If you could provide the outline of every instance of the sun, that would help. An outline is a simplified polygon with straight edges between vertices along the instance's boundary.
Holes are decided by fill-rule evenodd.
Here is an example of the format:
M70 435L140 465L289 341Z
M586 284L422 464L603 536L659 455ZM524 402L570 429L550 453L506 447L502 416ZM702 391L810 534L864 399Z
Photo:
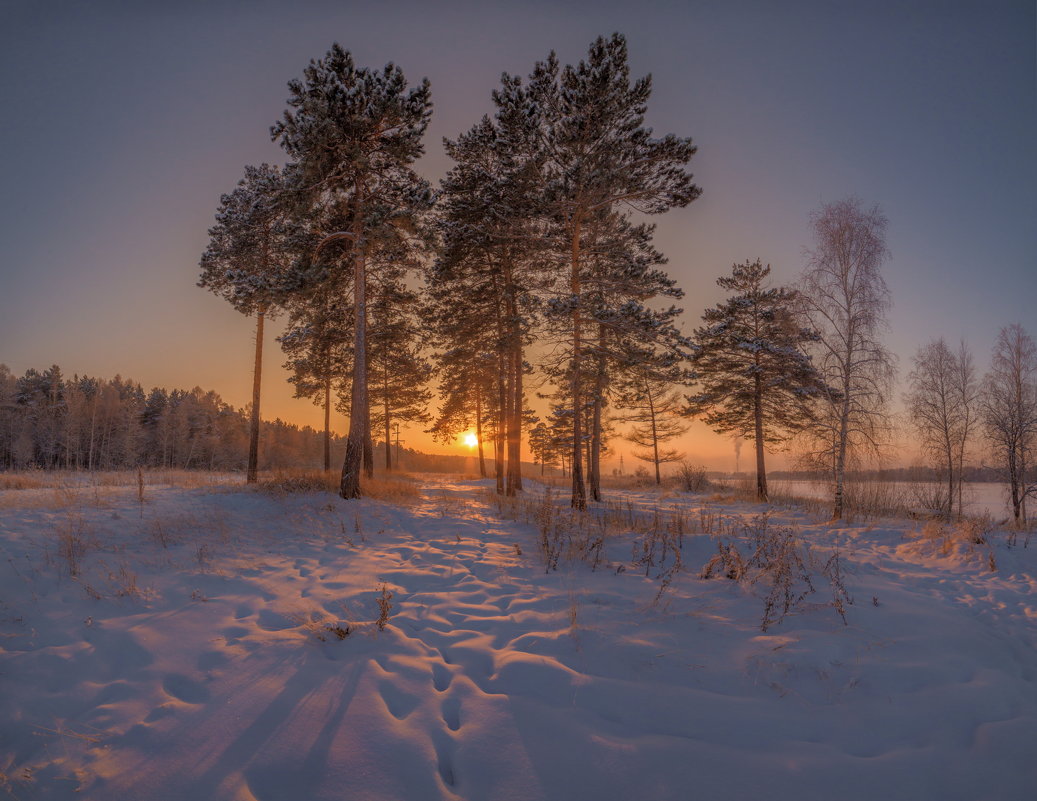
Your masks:
M478 437L473 433L466 433L463 438L464 444L471 448L476 447L479 443Z

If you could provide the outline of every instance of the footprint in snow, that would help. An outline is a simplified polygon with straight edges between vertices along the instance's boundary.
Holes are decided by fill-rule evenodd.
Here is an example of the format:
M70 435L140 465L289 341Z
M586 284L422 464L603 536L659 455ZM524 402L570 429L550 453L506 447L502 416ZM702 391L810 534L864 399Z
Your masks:
M209 698L209 690L202 685L186 676L178 674L170 674L165 677L162 685L165 692L172 697L183 702L191 704L200 704L206 702Z
M446 665L437 663L433 665L432 675L434 688L438 692L445 692L449 687L452 681L453 675ZM444 661L446 659L444 654Z
M447 726L450 731L457 731L460 727L460 700L455 698L448 698L443 701L442 708L442 717Z
M416 709L420 702L419 698L403 691L390 681L382 681L379 688L382 699L391 715L398 720L404 720Z
M299 624L281 614L265 609L259 612L257 626L265 631L279 631L295 627Z
M229 643L234 641L248 634L249 633L249 629L239 626L231 626L224 629L220 632Z
M222 666L226 664L231 660L223 653L219 651L208 651L199 655L196 664L198 670L205 672Z

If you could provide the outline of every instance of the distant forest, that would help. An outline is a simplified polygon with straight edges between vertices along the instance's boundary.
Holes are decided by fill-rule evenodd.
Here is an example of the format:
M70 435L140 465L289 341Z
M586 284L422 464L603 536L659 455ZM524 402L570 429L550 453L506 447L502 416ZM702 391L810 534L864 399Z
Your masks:
M5 365L0 364L0 470L21 469L132 469L136 467L244 471L249 449L250 409L230 406L215 391L154 388L146 392L140 383L117 376L112 380L75 375L68 380L57 365L43 371L30 369L19 378ZM262 422L259 456L263 469L320 469L323 459L325 432L276 420ZM427 454L409 448L395 449L397 463L402 469L432 472L465 472L474 469L472 456ZM345 448L345 438L330 433L331 456L341 462Z
M20 378L0 363L0 469L122 469L138 467L196 469L244 470L249 444L249 417L246 410L234 408L213 391L154 388L147 392L139 383L116 376L110 380L77 375L66 379L57 365L41 372L31 368ZM323 433L308 427L300 427L279 420L262 422L261 459L266 468L319 467L323 457ZM332 446L341 455L345 447L341 438L333 434Z

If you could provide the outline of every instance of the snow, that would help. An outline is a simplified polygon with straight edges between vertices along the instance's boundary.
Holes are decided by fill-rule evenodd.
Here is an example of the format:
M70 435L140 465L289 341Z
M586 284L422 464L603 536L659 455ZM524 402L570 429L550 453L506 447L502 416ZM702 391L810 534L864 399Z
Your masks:
M613 517L685 514L684 567L659 600L658 570L632 564L641 535L612 524L600 566L562 559L558 571L546 572L531 519L541 487L513 507L492 501L489 482L426 477L419 500L405 507L369 499L347 502L326 494L273 495L231 486L148 486L141 506L135 488L87 486L0 492L0 683L0 786L18 799L560 799L970 799L1032 799L1037 785L1037 606L1034 547L1009 547L1002 532L992 535L990 549L942 548L911 535L920 524L889 522L831 527L796 511L773 510L771 524L793 527L817 557L840 552L851 604L845 626L821 590L763 634L763 584L697 578L717 543L696 529L724 519L730 532L765 509L704 496L611 490ZM383 632L376 624L381 586L392 592L390 618Z

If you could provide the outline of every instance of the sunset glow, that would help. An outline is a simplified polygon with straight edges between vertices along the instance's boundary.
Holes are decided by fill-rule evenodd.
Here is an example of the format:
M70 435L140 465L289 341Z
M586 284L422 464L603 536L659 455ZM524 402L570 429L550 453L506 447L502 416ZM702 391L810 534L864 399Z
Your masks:
M713 2L418 3L262 2L149 3L0 0L0 96L11 111L0 128L6 190L0 194L0 782L5 798L445 801L679 799L798 801L1037 801L1037 625L1037 351L1037 0Z

